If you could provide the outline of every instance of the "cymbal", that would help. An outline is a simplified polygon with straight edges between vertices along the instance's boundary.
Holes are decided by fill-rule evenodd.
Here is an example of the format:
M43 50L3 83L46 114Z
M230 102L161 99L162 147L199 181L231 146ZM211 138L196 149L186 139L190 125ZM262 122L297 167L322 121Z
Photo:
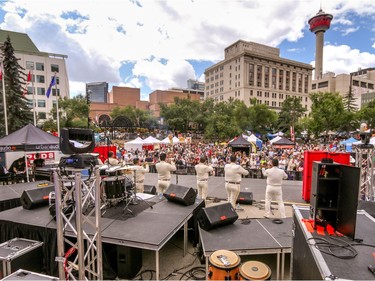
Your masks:
M130 170L130 171L138 169L136 168L138 167L133 165L133 166L128 165L130 166L121 166L117 169L115 170Z

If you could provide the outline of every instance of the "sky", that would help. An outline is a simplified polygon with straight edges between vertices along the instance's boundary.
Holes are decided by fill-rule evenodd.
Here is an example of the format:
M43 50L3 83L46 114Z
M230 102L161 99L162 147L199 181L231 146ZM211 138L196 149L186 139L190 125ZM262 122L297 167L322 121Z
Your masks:
M314 65L315 55L315 35L309 31L308 20L320 10L333 15L331 27L325 34L323 62L323 72L331 71L337 74L353 72L361 68L375 67L375 0L200 0L48 0L0 0L0 29L27 33L40 51L68 55L66 62L70 84L70 95L85 94L85 83L94 82L108 82L111 90L113 85L141 88L141 100L147 100L150 93L155 90L165 90L173 87L186 88L188 79L195 79L204 82L204 73L205 69L224 59L224 49L239 40L250 41L280 48L280 57Z

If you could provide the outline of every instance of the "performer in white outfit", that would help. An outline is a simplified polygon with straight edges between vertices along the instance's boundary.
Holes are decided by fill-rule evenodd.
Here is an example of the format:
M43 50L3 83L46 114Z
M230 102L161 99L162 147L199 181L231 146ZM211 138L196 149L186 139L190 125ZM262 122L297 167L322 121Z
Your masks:
M158 175L158 179L157 190L158 194L162 193L161 194L165 193L166 189L169 187L171 178L171 171L176 171L176 165L168 162L170 161L166 162L166 154L161 152L160 157L160 162L155 165Z
M287 179L288 177L284 170L278 168L279 162L277 158L272 158L272 168L266 169L263 168L262 171L263 175L267 178L267 184L265 198L265 212L264 217L269 218L271 213L271 200L273 199L278 202L278 208L282 219L286 217L285 213L285 209L282 197L282 183L283 179Z
M148 173L149 171L149 167L147 163L143 165L141 163L139 158L135 158L134 157L133 162L135 166L133 168L133 174L135 182L136 189L136 193L143 193L144 191L144 185L145 173Z
M240 192L240 184L242 179L242 175L248 175L249 171L245 170L244 168L237 164L236 163L236 155L232 154L230 157L231 164L226 164L224 168L225 174L225 186L227 193L228 201L232 204L233 208L236 208L236 203L238 196Z
M208 184L209 173L213 171L213 167L210 166L206 164L206 160L207 161L205 156L201 156L200 159L200 163L196 165L195 164L195 168L197 176L197 182L198 198L205 200L207 196Z

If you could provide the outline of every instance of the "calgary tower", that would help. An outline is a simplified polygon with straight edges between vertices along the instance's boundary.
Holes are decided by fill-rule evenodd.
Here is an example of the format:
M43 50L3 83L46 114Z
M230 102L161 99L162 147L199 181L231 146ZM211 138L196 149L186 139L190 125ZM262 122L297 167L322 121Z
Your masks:
M316 43L315 66L315 75L314 79L317 80L322 78L323 70L323 53L324 35L325 31L329 29L331 21L334 17L330 14L325 13L321 8L318 13L309 20L308 23L310 26L310 31L316 34Z

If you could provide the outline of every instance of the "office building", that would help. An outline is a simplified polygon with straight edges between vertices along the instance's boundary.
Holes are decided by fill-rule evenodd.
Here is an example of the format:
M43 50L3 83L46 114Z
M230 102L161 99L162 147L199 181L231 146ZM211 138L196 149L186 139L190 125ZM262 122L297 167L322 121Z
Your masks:
M106 103L107 102L108 90L108 83L104 82L92 82L90 83L86 83L86 94L89 94L91 103L92 102L102 102Z
M58 54L43 52L39 51L34 43L27 34L23 33L15 32L4 30L0 30L0 44L4 43L9 35L14 51L14 55L19 59L18 63L25 69L25 80L27 80L28 73L30 72L31 80L26 86L25 92L28 100L30 109L35 110L37 119L37 124L42 124L46 119L51 118L50 112L56 102L58 95L62 98L67 97L69 98L69 84L66 63L67 56L62 54ZM51 95L48 99L46 96L46 92L54 75L56 75L56 85L52 87ZM35 108L33 109L33 98L35 101Z
M301 101L302 106L309 111L311 107L311 101L309 98L309 91L311 88L312 66L307 64L287 59L280 57L280 49L256 43L240 40L225 48L225 59L219 62L205 70L205 98L212 98L215 102L228 101L231 99L243 101L248 106L250 106L250 99L256 99L257 104L265 104L271 109L278 111L281 109L283 101L289 97L298 97Z

